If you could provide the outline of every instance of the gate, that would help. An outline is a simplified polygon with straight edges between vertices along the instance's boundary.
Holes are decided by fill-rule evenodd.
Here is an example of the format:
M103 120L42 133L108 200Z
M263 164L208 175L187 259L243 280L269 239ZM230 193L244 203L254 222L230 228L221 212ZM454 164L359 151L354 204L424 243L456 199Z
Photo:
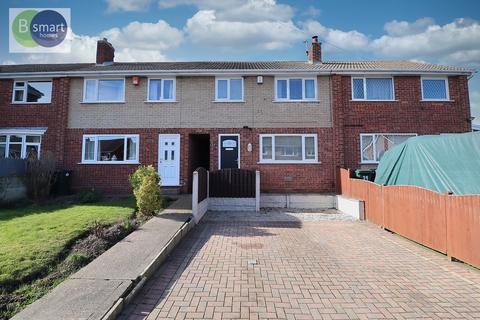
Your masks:
M238 169L232 169L228 168L210 172L209 187L210 197L225 198L256 198L256 174L254 170Z

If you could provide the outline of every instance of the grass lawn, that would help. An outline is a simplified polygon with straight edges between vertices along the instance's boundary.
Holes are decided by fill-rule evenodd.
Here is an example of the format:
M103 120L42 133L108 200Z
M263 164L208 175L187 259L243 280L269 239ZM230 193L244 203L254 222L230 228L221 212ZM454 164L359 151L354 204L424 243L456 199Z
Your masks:
M8 209L0 209L0 286L17 283L23 279L33 277L40 272L45 272L50 266L54 264L61 253L67 247L78 237L84 234L96 223L107 224L116 222L132 215L135 202L133 198L124 199L87 204L61 205L32 205L24 208Z

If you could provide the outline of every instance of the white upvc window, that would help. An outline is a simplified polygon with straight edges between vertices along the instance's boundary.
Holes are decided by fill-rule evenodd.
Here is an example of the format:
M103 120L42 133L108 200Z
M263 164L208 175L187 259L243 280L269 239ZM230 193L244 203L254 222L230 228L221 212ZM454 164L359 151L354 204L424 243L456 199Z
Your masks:
M260 134L260 163L317 163L318 161L317 134Z
M390 149L394 146L400 144L404 142L409 138L413 137L418 135L415 133L370 133L366 134L360 134L360 141L361 163L368 164L374 164L378 163L385 152Z
M393 77L352 77L351 85L352 89L352 100L385 101L395 101L394 85Z
M148 78L147 102L155 102L164 101L168 102L175 101L176 97L176 78Z
M18 81L14 81L12 99L12 103L19 104L34 104L51 103L52 89L52 80L38 80L32 81L20 80Z
M6 158L19 159L38 159L40 156L41 138L41 134L19 133L4 133L0 132L0 159Z
M275 101L301 101L316 100L318 99L317 90L317 79L314 77L310 78L298 77L287 78L275 77Z
M139 135L110 135L83 135L82 154L82 163L122 164L135 163L139 163Z
M121 103L125 101L125 78L118 78L114 79L108 78L102 78L98 79L84 79L83 103L95 103L100 102L107 103L112 102Z
M217 77L215 80L215 100L217 101L244 102L244 85L242 77L234 78L221 78Z
M422 100L427 101L446 101L450 99L449 94L448 77L421 77L421 82Z

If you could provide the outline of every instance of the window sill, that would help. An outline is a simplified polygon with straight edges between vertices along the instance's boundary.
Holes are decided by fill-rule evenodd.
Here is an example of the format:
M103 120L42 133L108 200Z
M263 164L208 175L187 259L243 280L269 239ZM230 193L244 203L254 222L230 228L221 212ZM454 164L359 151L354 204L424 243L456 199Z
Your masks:
M158 104L169 103L176 103L179 101L175 100L146 100L148 101L144 101L144 103L151 104L155 104L160 103Z
M260 161L256 163L259 164L321 164L321 162L319 161Z
M359 99L352 99L349 101L354 102L399 102L399 100L369 100L363 99L365 100Z
M127 102L124 100L122 101L94 101L90 102L84 101L80 102L80 104L124 104Z
M321 101L318 99L314 100L274 100L271 102L276 103L318 103Z
M139 162L134 162L116 161L97 161L95 162L80 162L77 164L86 165L137 165L141 163Z
M244 103L247 101L243 100L216 100L212 101L212 103Z
M51 100L50 102L11 102L11 104L16 105L44 105L51 104Z
M423 99L419 101L422 102L455 102L455 100L444 100L428 99Z

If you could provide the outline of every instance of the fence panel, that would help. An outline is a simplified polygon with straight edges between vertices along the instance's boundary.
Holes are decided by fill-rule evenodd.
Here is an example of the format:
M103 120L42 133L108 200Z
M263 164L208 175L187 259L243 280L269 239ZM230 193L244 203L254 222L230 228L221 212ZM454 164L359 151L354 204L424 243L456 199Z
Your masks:
M255 171L242 169L222 169L210 173L209 186L210 184L210 197L221 197L244 198L255 198Z
M204 168L203 167L199 167L194 171L198 172L198 203L202 202L203 200L207 198L208 194L208 179L207 174L208 176L208 171Z
M384 206L384 226L388 229L417 242L446 254L446 226L445 203L445 195L421 188L410 186L383 186Z
M14 159L6 158L4 159L0 159L0 177L11 176L22 176L25 174L26 170L26 160L22 159Z
M458 259L473 265L480 267L480 195L469 195L467 196L448 196L447 204L447 244L448 242L447 254Z
M384 225L384 209L383 188L382 186L368 181L364 181L365 186L368 190L368 196L365 202L365 215L367 220L373 223L383 227Z

